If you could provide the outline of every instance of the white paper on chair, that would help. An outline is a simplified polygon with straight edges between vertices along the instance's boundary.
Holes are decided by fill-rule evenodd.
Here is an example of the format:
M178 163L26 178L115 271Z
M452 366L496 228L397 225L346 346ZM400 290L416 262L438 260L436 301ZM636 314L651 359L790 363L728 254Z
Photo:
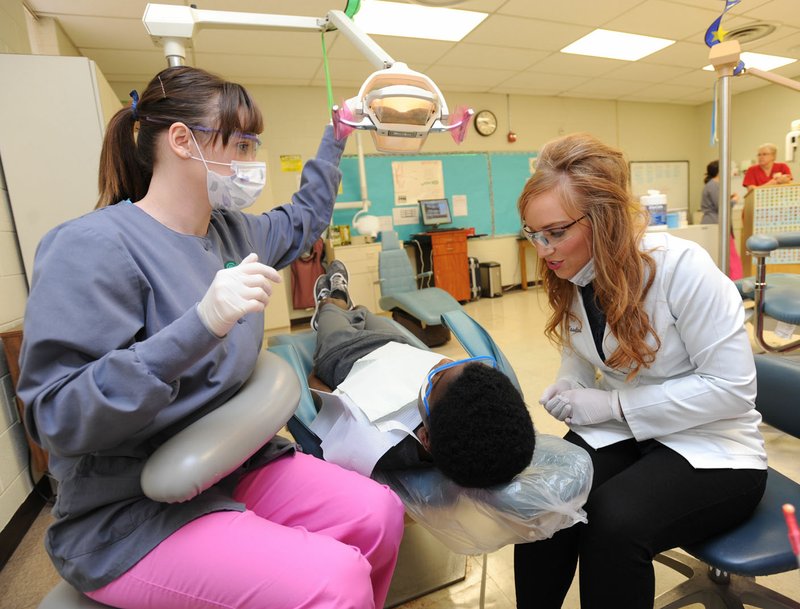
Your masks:
M323 392L312 389L322 400L322 408L310 426L311 430L322 439L321 446L325 460L350 470L369 476L380 458L391 448L412 432L402 426L397 429L382 431L370 423L360 408L353 404L345 394Z
M411 402L416 402L423 381L428 373L442 358L441 354L394 342L390 342L358 360L353 366L345 381L339 385L338 390L348 395L352 402L362 410L370 422L375 422L390 415Z

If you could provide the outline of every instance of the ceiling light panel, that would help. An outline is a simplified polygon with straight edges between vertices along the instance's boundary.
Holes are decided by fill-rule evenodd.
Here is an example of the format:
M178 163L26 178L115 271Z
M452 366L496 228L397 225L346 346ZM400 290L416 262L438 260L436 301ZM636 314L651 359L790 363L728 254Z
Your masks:
M460 41L487 17L486 13L456 9L432 7L375 0L365 0L354 18L355 24L369 34L451 41Z
M666 39L601 29L597 29L562 49L561 53L575 54L631 61L635 61L672 45L676 41Z

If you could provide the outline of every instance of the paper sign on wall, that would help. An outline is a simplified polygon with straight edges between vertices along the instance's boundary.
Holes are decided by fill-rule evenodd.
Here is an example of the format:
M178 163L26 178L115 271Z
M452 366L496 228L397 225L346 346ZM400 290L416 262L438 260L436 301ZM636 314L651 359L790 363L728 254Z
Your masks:
M441 160L426 160L424 161L398 161L392 162L392 169L395 198L395 205L412 205L417 206L419 200L444 198L444 185L442 165Z
M280 155L280 164L281 172L301 172L303 167L302 156L300 155Z
M393 219L394 225L404 225L419 224L419 207L393 207Z
M465 195L452 195L452 204L453 216L468 216L467 196Z

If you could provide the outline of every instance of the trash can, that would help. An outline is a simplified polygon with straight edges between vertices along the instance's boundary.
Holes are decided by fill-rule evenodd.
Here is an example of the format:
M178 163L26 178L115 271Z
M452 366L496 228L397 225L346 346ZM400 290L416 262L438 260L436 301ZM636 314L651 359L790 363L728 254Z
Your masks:
M481 289L482 296L492 298L502 296L501 273L501 266L498 262L490 261L480 263Z

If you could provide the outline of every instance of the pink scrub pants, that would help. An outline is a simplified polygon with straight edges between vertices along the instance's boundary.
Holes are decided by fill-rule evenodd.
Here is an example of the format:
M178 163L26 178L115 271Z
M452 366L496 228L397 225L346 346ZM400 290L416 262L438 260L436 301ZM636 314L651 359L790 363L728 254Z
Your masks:
M194 520L163 541L132 568L107 586L87 594L94 600L124 609L277 609L322 608L349 609L382 609L392 575L403 530L403 505L392 491L365 477L302 453L284 456L242 478L233 497L247 506L244 512L225 511L212 513Z

